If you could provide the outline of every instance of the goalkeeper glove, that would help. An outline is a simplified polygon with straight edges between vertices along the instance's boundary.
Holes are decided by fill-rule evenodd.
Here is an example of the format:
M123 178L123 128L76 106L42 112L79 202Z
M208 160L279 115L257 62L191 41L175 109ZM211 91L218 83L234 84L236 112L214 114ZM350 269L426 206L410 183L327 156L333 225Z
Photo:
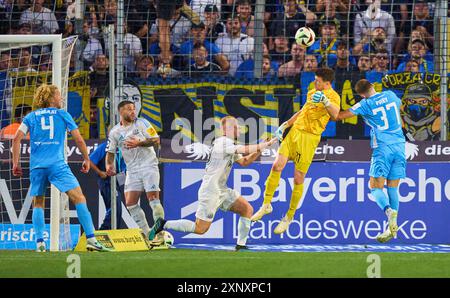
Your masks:
M283 138L283 134L285 129L286 129L288 125L287 120L286 122L282 123L280 127L276 130L275 135L276 139L277 137L279 141L282 142Z
M330 100L326 97L322 91L317 91L313 94L312 98L312 102L315 103L322 103L327 107L331 104Z

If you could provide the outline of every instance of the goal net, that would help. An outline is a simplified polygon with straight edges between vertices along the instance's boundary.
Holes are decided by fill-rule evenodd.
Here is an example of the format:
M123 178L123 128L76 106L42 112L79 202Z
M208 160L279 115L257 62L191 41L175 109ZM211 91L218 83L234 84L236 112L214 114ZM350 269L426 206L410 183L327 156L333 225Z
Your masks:
M21 163L23 171L23 177L13 177L12 172L12 140L23 117L33 109L32 103L35 89L44 83L57 85L61 91L63 102L63 108L67 110L68 82L72 50L77 40L76 36L64 39L59 35L0 35L0 136L0 249L35 249L35 236L32 221L32 198L29 194L30 189L29 170L30 147L28 137L21 143ZM45 209L46 231L43 236L50 251L70 250L74 244L71 235L69 202L66 194L61 194L55 187L51 186L46 190Z

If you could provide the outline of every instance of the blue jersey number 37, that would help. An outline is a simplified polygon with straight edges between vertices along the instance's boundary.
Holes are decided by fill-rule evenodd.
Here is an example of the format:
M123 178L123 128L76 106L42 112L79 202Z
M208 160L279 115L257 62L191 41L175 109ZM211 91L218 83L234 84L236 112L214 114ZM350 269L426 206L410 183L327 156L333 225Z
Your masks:
M391 102L384 107L384 106L373 109L373 115L381 114L381 115L380 119L383 121L383 125L377 125L377 129L383 131L389 129L389 127L388 112L392 113L391 109L393 109L393 112L395 112L395 118L397 122L397 124L401 126L401 122L399 112L395 102Z

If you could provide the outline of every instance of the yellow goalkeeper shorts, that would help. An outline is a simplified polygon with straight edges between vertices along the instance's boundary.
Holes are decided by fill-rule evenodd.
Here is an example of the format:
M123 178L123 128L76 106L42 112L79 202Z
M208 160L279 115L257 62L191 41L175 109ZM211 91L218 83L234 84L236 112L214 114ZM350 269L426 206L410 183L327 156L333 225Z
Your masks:
M320 135L316 135L297 129L293 127L282 142L278 150L278 153L286 157L290 160L294 161L295 169L306 174L313 160L314 155L317 147L320 141L321 137Z

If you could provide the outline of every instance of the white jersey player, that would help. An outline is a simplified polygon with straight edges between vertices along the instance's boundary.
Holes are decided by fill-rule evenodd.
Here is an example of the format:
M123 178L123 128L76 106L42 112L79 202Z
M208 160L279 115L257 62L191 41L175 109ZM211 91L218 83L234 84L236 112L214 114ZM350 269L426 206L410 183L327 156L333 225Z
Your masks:
M152 125L145 119L136 117L135 103L129 101L123 101L118 104L118 109L120 116L120 122L111 129L109 136L106 160L106 173L110 176L115 175L115 154L118 147L120 148L127 168L124 190L126 205L132 217L147 237L150 230L145 214L139 204L139 199L142 192L145 191L150 205L152 209L154 222L159 218L164 218L164 211L159 199L160 187L159 189L160 176L158 166L158 160L153 146L157 146L160 142L159 137Z
M262 150L276 142L276 138L264 143L252 145L236 145L235 142L239 134L238 121L233 117L228 116L222 119L222 130L223 136L214 141L209 161L207 163L205 172L202 183L198 192L198 200L199 202L195 222L183 219L166 221L161 218L156 221L149 234L149 240L153 240L158 233L165 229L170 229L183 232L187 232L199 234L203 234L207 232L212 222L217 209L221 209L225 211L231 211L240 215L238 226L238 237L236 250L247 249L246 243L249 233L253 209L251 205L236 191L227 187L226 185L233 163L236 162L243 166L251 164L260 154Z

